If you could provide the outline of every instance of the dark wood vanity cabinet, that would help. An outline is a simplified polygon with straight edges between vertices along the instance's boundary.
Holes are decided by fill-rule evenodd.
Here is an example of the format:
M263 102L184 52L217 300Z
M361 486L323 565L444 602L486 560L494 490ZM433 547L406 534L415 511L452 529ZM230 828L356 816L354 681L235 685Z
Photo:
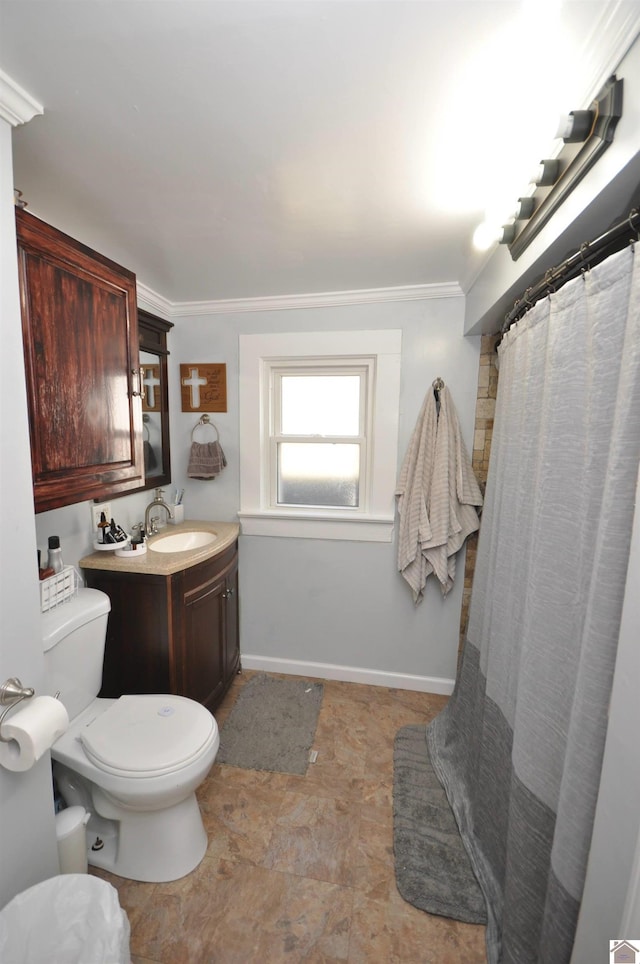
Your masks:
M238 549L236 543L218 556L168 576L90 569L83 570L87 585L104 591L111 598L101 697L118 697L126 693L171 693L185 696L200 702L213 712L226 692L240 666L238 605Z
M16 209L18 260L35 506L37 512L90 499L125 493L144 484L142 414L139 393L138 331L135 275L21 209Z

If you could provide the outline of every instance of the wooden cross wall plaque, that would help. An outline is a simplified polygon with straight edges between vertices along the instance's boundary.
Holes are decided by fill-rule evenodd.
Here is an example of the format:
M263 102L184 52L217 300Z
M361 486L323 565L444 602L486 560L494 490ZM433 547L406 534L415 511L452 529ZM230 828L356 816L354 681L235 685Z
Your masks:
M194 364L180 364L182 412L227 412L226 363L214 364L192 363Z

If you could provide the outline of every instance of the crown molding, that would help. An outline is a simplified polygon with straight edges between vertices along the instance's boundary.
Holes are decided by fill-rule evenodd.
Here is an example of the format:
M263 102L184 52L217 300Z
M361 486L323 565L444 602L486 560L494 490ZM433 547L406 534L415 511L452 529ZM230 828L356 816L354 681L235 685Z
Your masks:
M630 3L626 0L611 0L603 8L582 51L582 61L590 65L585 77L590 77L590 83L585 88L585 98L582 106L587 107L610 76L617 71L622 61L636 41L640 33L640 4Z
M151 313L166 317L169 321L173 315L180 314L176 309L180 306L173 303L142 283L136 282L137 294L137 302L139 307Z
M281 310L344 306L362 304L375 304L404 301L413 301L462 297L464 292L457 282L446 283L306 294L187 302L170 302L141 283L137 284L139 304L149 310L173 317L183 317Z
M37 114L43 114L44 110L43 106L39 103L5 73L0 70L0 117L14 127L28 122Z

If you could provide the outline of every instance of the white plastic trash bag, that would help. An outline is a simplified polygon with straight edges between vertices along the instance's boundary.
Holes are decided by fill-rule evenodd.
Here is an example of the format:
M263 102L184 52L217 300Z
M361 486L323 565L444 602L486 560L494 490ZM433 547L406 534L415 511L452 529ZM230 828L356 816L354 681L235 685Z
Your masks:
M66 874L51 878L19 894L0 911L0 961L9 964L112 964L130 964L130 926L126 913L120 906L116 889L104 880L85 874Z

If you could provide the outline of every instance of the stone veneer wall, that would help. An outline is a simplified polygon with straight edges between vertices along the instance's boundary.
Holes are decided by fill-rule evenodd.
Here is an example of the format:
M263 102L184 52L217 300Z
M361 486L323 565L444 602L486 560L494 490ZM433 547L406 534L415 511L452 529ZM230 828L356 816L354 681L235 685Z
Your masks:
M473 469L484 497L487 478L497 391L498 375L496 346L499 334L482 336L479 369L472 461ZM477 553L478 531L468 538L466 545L466 556L460 630L460 644L461 646L467 629L472 586Z

